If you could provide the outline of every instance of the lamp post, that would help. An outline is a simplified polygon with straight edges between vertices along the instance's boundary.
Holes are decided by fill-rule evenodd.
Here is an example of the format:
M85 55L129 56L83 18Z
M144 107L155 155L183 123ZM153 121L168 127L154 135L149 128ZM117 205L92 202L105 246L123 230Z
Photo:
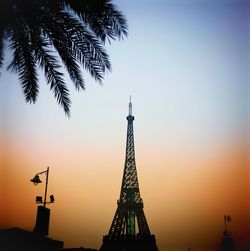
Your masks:
M45 189L44 200L43 202L42 196L36 196L36 203L39 204L43 204L43 206L38 206L37 211L36 226L35 224L34 232L44 236L48 235L49 227L50 209L48 208L46 208L46 204L50 203L54 203L54 196L52 195L50 195L50 202L46 201L47 199L48 178L49 176L49 167L47 167L47 170L40 172L35 175L33 179L29 180L35 185L36 185L43 182L40 179L39 175L46 174L46 180Z
M46 207L46 204L49 203L54 203L54 197L52 194L50 197L50 202L48 202L46 201L47 197L48 180L49 174L49 167L47 167L47 170L40 172L35 175L33 179L29 180L35 185L40 184L38 183L42 183L42 181L40 179L39 175L44 174L46 174L46 179L45 190L44 201L42 202L42 198L41 196L37 196L36 198L36 202L38 203L43 203L43 206Z

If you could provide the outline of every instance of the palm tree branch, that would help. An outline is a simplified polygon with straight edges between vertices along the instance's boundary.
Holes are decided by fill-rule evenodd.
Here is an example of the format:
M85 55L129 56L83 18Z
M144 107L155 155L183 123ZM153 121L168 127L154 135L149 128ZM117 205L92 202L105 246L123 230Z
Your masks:
M14 51L13 54L13 60L9 65L7 69L9 69L13 72L15 72L19 75L19 79L21 83L23 90L26 102L35 103L39 92L38 80L36 67L36 63L33 56L33 51L31 47L30 40L29 36L26 34L30 34L23 28L27 26L25 25L16 24L12 27L12 31L10 34L12 43L10 45L10 49Z
M90 71L91 75L95 77L99 82L102 78L102 74L107 70L111 70L111 65L107 54L97 38L91 34L91 32L85 27L76 19L69 16L68 13L64 13L63 19L65 24L67 25L66 30L67 28L69 34L73 41L73 49L76 53L77 58L82 62L86 69Z
M69 96L69 92L63 79L63 73L57 69L61 68L59 67L61 66L57 64L57 59L49 54L51 52L43 48L39 48L41 49L36 49L36 55L39 63L42 67L44 70L45 76L47 80L47 81L50 85L50 89L54 91L54 95L58 103L63 107L64 111L67 116L70 116L70 106L71 102Z
M69 74L69 75L77 90L83 89L85 88L84 83L83 77L82 77L80 69L74 56L67 48L69 48L69 46L65 46L64 44L61 46L57 45L58 52L60 52L60 56ZM61 9L60 5L56 4L56 0L53 4L49 2L49 7L47 2L45 1L43 4L43 9L40 8L41 4L36 6L34 8L36 7L36 13L39 14L38 16L30 15L26 17L30 25L31 29L31 34L32 32L34 37L36 33L42 33L42 29L38 29L38 27L33 23L37 24L36 19L39 19L39 22L46 20L47 20L48 26L52 26L50 22L55 22L49 18L57 16L60 13ZM33 39L33 43L35 44L37 39ZM38 37L38 42L39 40L41 44L41 39L42 38ZM56 26L54 30L52 33L56 31L57 27ZM58 33L57 33L55 37L58 37ZM61 41L65 41L64 37ZM43 38L45 39L44 35ZM49 15L47 14L50 13Z
M4 32L1 28L0 35L0 69L3 65L4 55Z
M75 56L67 49L65 49L65 42L63 45L60 41L54 40L54 46L58 52L63 62L66 67L70 77L71 77L71 79L75 85L75 88L78 90L83 89L84 91L85 87L84 82L82 77L81 72L76 60Z
M67 29L71 36L74 40L74 42L78 47L81 51L83 55L88 52L92 56L93 60L98 61L101 67L102 65L102 71L111 70L111 66L108 55L107 54L104 49L102 44L100 44L100 43L96 36L93 35L88 29L88 28L81 23L75 18L71 18L69 22L69 18L68 13L64 13L66 18L65 21L66 26L67 24ZM89 58L89 55L86 55L86 58Z
M64 81L63 80L63 75L58 69L62 68L61 67L58 63L58 59L53 55L53 51L49 50L50 44L50 42L45 38L40 36L42 35L33 31L31 34L32 34L32 44L34 48L35 55L35 59L36 59L38 63L44 71L45 76L47 81L50 85L50 89L53 90L56 99L59 104L63 107L64 111L67 116L70 116L70 105L69 92Z
M87 69L95 79L101 82L103 75L102 75L106 68L110 70L110 64L107 55L99 43L99 41L89 34L84 28L79 21L68 15L64 12L60 12L61 15L57 15L57 18L52 17L55 24L53 28L47 21L48 20L44 20L44 29L46 33L50 37L53 44L62 58L62 60L66 53L74 54L77 59L84 65L85 69ZM68 52L64 51L68 50Z
M83 21L89 25L89 26L104 43L106 39L109 38L115 39L117 37L120 39L127 35L128 25L125 16L119 11L118 11L116 6L113 3L112 5L110 0L89 0L81 1L61 0L66 6L69 10L73 10Z
M63 106L65 112L69 117L70 111L70 105L69 92L64 81L64 76L61 70L62 64L66 67L68 73L77 90L84 89L84 82L80 68L81 64L100 84L105 73L111 69L109 58L104 48L104 43L106 40L120 38L127 35L127 25L125 17L117 10L115 5L111 4L111 0L81 0L77 1L65 0L5 0L0 11L0 68L2 67L4 58L4 40L8 40L9 48L13 53L11 62L7 68L13 72L17 73L27 102L35 102L37 98L39 90L37 71L37 66L40 66L44 72L46 80L54 94L59 104Z

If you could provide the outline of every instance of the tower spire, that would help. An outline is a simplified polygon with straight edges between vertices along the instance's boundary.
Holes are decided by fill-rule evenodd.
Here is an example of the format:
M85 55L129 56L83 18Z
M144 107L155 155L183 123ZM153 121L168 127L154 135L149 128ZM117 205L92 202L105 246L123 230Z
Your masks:
M130 96L129 109L129 116L132 116L132 108L131 95Z
M143 209L143 201L140 195L139 185L138 181L135 158L134 139L133 126L134 116L132 116L132 106L131 97L130 95L129 110L129 114L127 117L128 122L127 127L126 154L120 196L119 200L117 202L117 208L108 235L104 236L103 240L103 244L100 251L120 251L124 250L131 251L157 251L155 236L151 235Z

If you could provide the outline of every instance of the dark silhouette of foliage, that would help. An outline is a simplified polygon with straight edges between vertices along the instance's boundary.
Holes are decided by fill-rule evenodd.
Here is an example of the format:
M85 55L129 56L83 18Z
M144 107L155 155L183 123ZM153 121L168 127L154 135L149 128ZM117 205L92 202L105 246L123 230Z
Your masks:
M107 54L104 49L105 41L118 38L121 39L127 35L127 23L125 18L109 0L5 0L1 2L0 15L0 67L3 67L5 41L12 53L12 59L7 68L12 72L17 73L27 102L35 103L39 92L38 74L37 72L40 67L44 72L46 80L54 94L59 104L62 105L66 115L70 115L70 104L69 91L65 82L61 66L65 67L76 89L79 90L85 88L84 81L81 70L81 66L90 73L97 82L101 83L105 72L111 70L111 65Z

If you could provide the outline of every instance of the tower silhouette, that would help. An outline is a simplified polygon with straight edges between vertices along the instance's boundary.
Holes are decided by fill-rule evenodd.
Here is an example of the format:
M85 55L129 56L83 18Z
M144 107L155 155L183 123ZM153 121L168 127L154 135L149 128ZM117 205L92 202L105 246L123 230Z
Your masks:
M135 159L134 141L133 126L134 116L132 116L132 104L130 98L129 107L129 114L127 117L128 124L127 129L126 156L122 182L120 196L119 200L117 202L117 208L108 235L103 237L103 243L99 251L157 251L155 236L151 235L143 209L143 201L140 195L136 166Z
M232 219L230 215L224 215L224 219L225 229L223 232L222 245L223 245L222 250L225 251L233 251L235 250L234 245L233 237L231 232L228 231L228 228L227 223L232 221Z

